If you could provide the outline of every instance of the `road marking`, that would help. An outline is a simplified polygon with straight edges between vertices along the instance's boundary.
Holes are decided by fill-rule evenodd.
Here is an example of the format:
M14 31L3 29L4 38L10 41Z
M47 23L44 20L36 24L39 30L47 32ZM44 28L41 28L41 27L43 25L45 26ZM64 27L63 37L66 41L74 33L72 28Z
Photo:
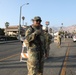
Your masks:
M68 42L68 47L65 58L63 64L62 69L60 75L66 75L66 64L68 59L70 48L69 49L69 44Z
M10 50L11 49L0 52L0 54L5 53L9 51L14 51L15 49L19 49L17 48L16 48L13 50L14 49Z
M0 60L1 61L14 57L20 54L19 52L18 54L12 55L5 58L1 59Z

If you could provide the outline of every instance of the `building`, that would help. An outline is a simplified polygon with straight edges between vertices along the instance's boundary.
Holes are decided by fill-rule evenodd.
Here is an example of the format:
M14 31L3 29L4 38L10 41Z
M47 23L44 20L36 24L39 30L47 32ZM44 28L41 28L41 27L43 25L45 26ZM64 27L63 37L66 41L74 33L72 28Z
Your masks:
M15 26L10 26L6 27L4 31L6 36L18 36L19 30L19 26L17 25ZM26 26L24 25L25 26L21 26L20 30L20 34L23 35L24 35L25 30Z

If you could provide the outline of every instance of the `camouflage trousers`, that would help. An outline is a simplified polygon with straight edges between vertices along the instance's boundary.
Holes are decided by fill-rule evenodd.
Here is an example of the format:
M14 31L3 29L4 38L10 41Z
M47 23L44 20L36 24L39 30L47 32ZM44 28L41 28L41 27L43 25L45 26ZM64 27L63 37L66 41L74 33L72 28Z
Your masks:
M29 55L27 62L28 75L43 75L43 71L44 61L44 56L38 52L34 51L33 53L30 49L28 52L28 57Z
M61 44L61 38L58 42L59 47Z
M46 45L46 49L47 51L46 50L47 54L46 52L47 56L48 58L49 56L50 51L49 53L50 50L50 45Z

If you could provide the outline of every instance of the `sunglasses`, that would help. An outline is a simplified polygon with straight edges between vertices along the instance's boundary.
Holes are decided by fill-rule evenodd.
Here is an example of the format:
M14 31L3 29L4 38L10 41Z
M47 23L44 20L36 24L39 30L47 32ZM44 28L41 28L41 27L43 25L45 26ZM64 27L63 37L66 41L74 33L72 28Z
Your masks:
M41 22L41 20L34 20L37 22Z

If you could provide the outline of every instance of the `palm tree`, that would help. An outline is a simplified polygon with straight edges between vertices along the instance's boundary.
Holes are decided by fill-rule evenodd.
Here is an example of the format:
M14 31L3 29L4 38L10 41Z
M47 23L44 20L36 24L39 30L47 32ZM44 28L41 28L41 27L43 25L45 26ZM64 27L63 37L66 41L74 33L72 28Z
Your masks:
M22 18L23 22L23 26L24 24L25 17L23 16Z
M9 25L9 22L6 22L5 25L6 29L5 32L6 37L7 35L7 29Z
M9 24L9 22L6 22L5 25L6 28L8 28Z

